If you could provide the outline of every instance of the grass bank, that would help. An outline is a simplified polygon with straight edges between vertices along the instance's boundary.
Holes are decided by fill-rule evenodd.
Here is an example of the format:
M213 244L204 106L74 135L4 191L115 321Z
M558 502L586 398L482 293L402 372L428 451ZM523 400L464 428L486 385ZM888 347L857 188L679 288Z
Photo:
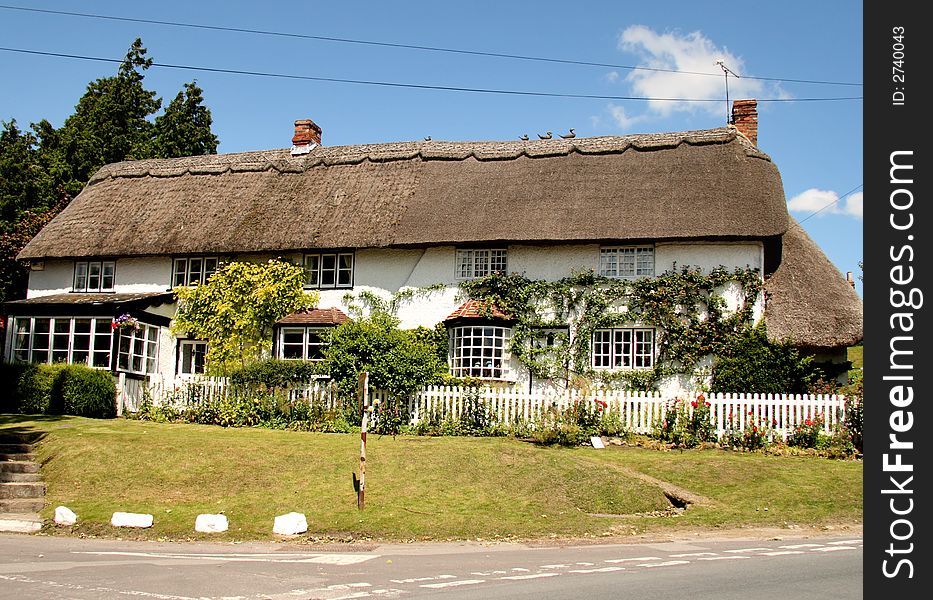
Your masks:
M366 511L357 511L351 475L358 470L359 436L115 420L96 420L73 417L0 416L0 429L47 431L37 450L48 487L46 518L57 505L67 505L80 516L74 533L115 535L108 522L114 510L154 514L154 528L135 535L154 538L196 538L192 526L198 513L225 513L230 521L230 531L210 539L270 539L274 516L295 510L308 516L309 534L317 537L389 539L541 538L617 535L691 527L789 527L861 522L862 463L814 458L794 458L706 450L665 452L629 447L603 449L542 447L507 438L369 437L367 448ZM657 516L670 508L664 486L674 486L703 499L675 518Z

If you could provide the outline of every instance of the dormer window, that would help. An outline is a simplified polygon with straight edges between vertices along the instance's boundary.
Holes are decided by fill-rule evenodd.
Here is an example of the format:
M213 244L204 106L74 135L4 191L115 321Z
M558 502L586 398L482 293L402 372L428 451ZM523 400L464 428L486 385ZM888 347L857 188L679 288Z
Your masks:
M627 246L625 247L604 247L600 248L599 267L598 271L600 276L615 278L626 278L649 277L654 276L655 272L654 250L653 246Z
M114 287L115 261L76 261L75 266L73 285L73 292L106 292L113 291Z

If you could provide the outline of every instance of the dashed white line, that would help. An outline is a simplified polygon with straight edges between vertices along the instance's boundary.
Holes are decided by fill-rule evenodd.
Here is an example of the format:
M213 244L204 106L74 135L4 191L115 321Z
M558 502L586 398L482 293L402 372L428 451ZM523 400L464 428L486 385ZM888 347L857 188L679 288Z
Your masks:
M762 552L761 555L766 556L774 556L791 555L802 554L805 552L798 550L785 550L783 551Z
M852 539L850 540L842 540L838 541L828 542L829 545L848 545L861 543L863 541L860 539Z
M589 569L584 569L570 570L569 573L583 574L602 573L620 571L625 569L624 567L612 566L608 566L610 567L605 567Z
M445 574L431 577L412 578L396 580L397 579L389 580L393 583L403 584L408 583L414 583L426 581L430 581L442 579L453 579L457 577L454 575Z
M511 571L516 572L530 572L530 569L524 568L512 568Z
M579 566L592 566L595 564L591 562L576 562L575 564Z
M451 587L484 583L487 580L479 579L474 580L459 580L440 583L428 584L422 584L420 587L436 589Z
M689 564L690 561L680 560L675 560L673 561L668 561L657 563L645 563L636 565L647 568L661 567L672 566L684 564Z
M814 548L810 551L819 552L829 552L845 550L854 550L858 548L851 546L831 546L833 547Z
M609 563L616 563L635 562L642 561L661 560L660 557L649 556L647 557L640 557L617 559L608 559L603 562Z
M701 556L713 556L716 554L712 552L697 552L693 553L688 553L674 554L668 555L672 558L700 557Z
M539 578L543 578L555 576L559 576L561 573L550 572L545 573L541 573L524 575L519 575L507 576L501 577L501 579L508 580L526 580Z
M779 548L784 549L793 549L808 548L819 547L823 545L821 544L802 543L804 544L787 545L779 546Z
M747 556L733 555L728 556L723 556L701 557L696 560L708 561L721 560L731 560L746 559L751 558Z
M548 565L543 565L539 568L548 569L553 569L566 568L570 566L571 565L565 564L550 564Z
M762 547L758 547L756 548L750 548L734 549L724 550L723 553L741 553L754 552L765 551L770 550L770 548Z

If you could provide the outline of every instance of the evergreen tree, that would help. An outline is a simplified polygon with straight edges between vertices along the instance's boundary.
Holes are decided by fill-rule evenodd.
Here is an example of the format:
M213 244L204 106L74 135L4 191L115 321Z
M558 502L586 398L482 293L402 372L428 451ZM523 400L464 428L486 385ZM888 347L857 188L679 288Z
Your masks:
M45 210L55 203L55 181L44 164L37 146L37 139L31 132L19 130L15 120L8 122L2 122L2 131L0 131L0 232L9 233L26 211Z
M185 89L179 92L175 98L166 108L164 113L155 119L155 129L151 153L153 157L167 158L211 154L216 154L218 139L211 130L212 119L210 110L203 103L203 92L194 81L185 85Z

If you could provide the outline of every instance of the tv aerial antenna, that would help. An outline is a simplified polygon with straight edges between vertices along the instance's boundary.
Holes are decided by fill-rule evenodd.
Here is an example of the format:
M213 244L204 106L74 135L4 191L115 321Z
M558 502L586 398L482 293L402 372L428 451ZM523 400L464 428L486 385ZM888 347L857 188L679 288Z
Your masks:
M724 74L725 80L726 108L726 123L731 124L729 105L729 92L728 81L729 75L739 78L741 77L725 65L723 60L720 59L715 62L722 70Z

